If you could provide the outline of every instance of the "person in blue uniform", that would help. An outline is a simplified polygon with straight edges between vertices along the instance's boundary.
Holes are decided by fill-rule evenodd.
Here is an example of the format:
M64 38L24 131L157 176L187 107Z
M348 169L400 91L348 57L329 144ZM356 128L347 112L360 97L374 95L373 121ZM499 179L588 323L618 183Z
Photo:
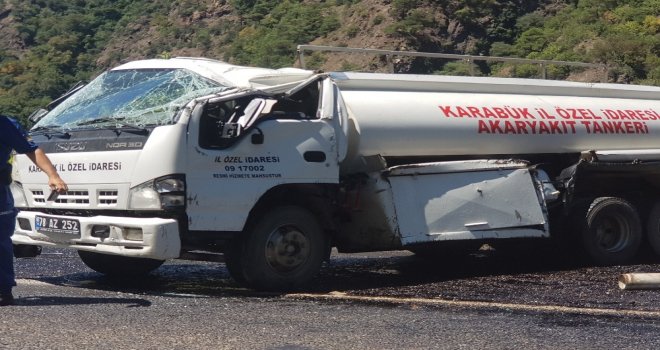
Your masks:
M48 176L48 183L51 189L58 192L64 192L69 188L61 178L50 160L42 150L28 138L26 133L17 121L11 118L0 115L0 306L10 305L14 304L14 298L11 289L16 285L13 262L13 248L11 237L14 231L17 211L14 206L13 197L10 191L11 175L11 166L9 162L12 150L18 153L27 155L30 160Z

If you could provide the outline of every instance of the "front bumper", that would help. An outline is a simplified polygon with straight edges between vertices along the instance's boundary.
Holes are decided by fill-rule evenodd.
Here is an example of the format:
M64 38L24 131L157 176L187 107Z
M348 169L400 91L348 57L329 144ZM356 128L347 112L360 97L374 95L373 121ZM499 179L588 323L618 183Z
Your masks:
M32 211L19 211L17 218L16 228L12 240L14 244L66 247L95 252L129 257L148 258L162 260L179 258L181 250L181 244L178 223L175 219L98 216L85 217L79 216L57 216L58 218L79 220L80 226L80 235L61 233L45 233L37 232L35 228L35 216L39 215L53 217L53 215ZM92 227L100 225L109 225L109 234L105 237L92 237ZM141 239L132 236L128 240L127 229L141 229L142 233Z

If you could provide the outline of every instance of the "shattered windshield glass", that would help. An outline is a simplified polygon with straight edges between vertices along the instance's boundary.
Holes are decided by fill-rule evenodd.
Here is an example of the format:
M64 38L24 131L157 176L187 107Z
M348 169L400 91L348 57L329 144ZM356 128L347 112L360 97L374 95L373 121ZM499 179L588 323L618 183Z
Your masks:
M140 69L111 71L102 74L72 96L57 106L35 125L33 130L42 126L56 126L68 129L128 125L141 127L146 126L171 124L178 110L194 98L222 91L227 87L185 69Z

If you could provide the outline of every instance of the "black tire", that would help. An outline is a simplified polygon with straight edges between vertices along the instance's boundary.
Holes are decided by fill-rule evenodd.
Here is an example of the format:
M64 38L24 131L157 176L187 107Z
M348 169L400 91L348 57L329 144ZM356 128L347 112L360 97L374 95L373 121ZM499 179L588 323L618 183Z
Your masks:
M248 230L244 244L239 266L242 272L241 276L249 287L259 290L276 291L289 291L299 289L316 276L327 254L328 240L315 217L308 210L295 206L282 206L268 211Z
M229 242L224 252L225 264L230 275L237 283L242 285L246 284L246 281L243 270L243 264L242 260L244 243L240 236Z
M643 235L641 219L637 210L631 203L622 198L610 197L600 197L593 201L581 221L581 236L583 246L589 258L598 265L616 265L629 263L635 258L640 247Z
M165 262L161 260L142 258L126 257L122 256L105 254L79 250L78 254L85 265L98 272L110 276L141 276L145 275L159 267Z
M660 256L660 202L656 202L656 203L651 210L647 221L646 230L646 235L649 245L656 256Z

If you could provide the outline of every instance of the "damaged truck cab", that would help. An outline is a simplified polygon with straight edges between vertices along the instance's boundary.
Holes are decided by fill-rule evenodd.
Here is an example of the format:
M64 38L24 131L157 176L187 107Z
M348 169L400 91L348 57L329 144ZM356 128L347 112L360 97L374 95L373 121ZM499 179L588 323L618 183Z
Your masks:
M148 273L170 258L225 261L232 277L244 286L267 290L297 289L312 280L334 247L345 252L407 249L418 252L433 250L450 241L483 243L519 238L577 237L581 248L598 263L610 264L630 261L646 239L660 252L660 212L658 179L660 152L656 139L660 123L659 88L509 79L354 73L319 73L291 68L276 70L235 66L208 59L180 58L131 62L108 71L50 106L31 130L31 137L46 151L69 186L69 191L51 199L46 177L23 156L18 156L12 192L19 209L14 244L69 247L77 249L84 263L98 272L118 275Z
M255 286L283 288L297 280L309 280L329 253L330 240L324 231L330 227L332 211L328 200L339 181L339 160L346 147L339 115L335 86L324 76L296 69L274 70L232 66L212 59L183 59L135 61L104 73L47 112L31 130L31 137L46 151L69 186L69 191L50 199L45 175L19 155L12 190L19 213L13 242L19 245L65 246L77 249L84 263L93 269L106 274L141 274L154 269L168 259L179 258L217 260L222 252L232 272L250 278L266 265L281 274L296 274L280 281L254 281ZM269 253L254 256L227 249L255 250L247 244L258 244ZM254 242L245 239L247 230L268 236ZM246 266L246 273L236 266Z

